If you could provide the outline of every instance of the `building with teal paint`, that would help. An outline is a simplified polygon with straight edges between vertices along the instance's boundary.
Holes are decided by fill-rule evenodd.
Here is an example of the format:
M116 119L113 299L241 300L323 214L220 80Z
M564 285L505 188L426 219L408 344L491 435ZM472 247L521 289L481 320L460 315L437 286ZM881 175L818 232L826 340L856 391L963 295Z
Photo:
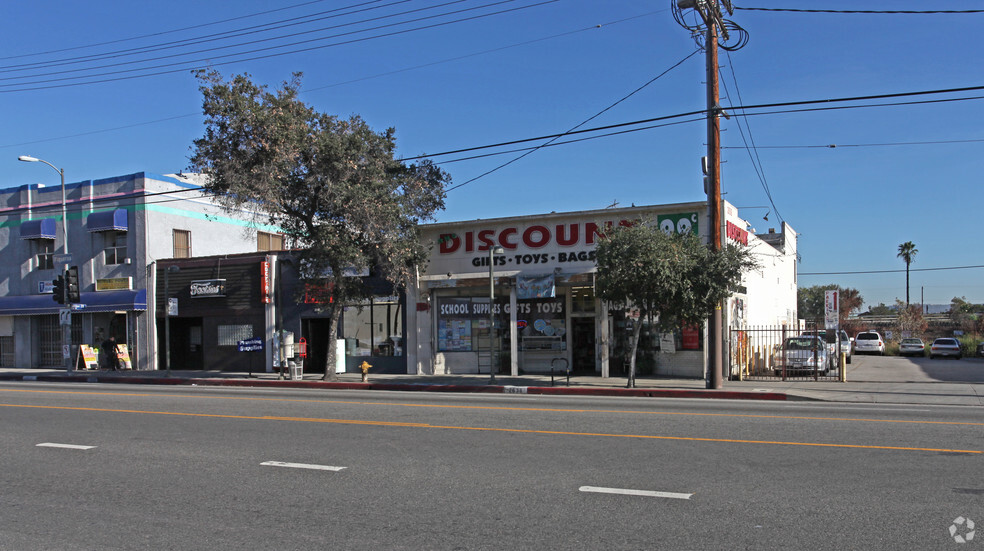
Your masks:
M158 259L241 253L283 248L283 238L271 228L250 226L250 212L228 213L202 193L199 175L137 173L128 175L66 184L65 212L70 260L64 257L61 187L33 184L0 190L0 302L0 367L64 367L59 313L66 308L53 299L53 282L67 266L78 266L80 299L71 312L73 359L82 344L98 347L110 335L126 345L133 369L155 369L158 344L154 299L158 282L156 266Z

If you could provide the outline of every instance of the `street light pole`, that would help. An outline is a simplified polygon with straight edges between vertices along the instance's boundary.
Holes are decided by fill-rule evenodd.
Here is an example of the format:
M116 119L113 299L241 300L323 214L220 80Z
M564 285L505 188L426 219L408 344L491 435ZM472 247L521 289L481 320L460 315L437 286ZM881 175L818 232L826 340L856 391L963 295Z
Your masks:
M20 162L40 162L47 165L60 174L61 188L61 208L64 262L62 273L66 272L71 261L68 256L69 252L68 243L66 196L64 169L59 168L47 161L34 157L24 155L17 157ZM71 326L72 310L68 300L68 287L67 282L63 289L62 303L69 310L66 318L62 320L62 350L67 372L71 373L74 368L71 355Z
M506 253L502 246L493 247L489 246L489 290L490 306L489 319L490 323L489 328L490 350L489 349L490 359L490 376L491 374L490 384L496 384L495 373L496 370L494 348L494 255Z

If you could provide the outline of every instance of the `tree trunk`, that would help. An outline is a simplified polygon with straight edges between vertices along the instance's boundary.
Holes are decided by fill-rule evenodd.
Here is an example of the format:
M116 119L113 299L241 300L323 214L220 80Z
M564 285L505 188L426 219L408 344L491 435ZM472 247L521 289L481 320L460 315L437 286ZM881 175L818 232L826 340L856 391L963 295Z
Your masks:
M337 340L339 321L344 309L336 306L333 306L328 309L329 314L329 329L327 337L328 341L327 352L325 356L325 370L323 380L333 382L338 380L336 365L337 358L335 341Z
M634 325L632 340L628 374L627 388L635 388L636 384L636 357L638 349L639 339L641 332L642 322L645 316L641 315Z
M910 287L909 270L909 262L906 262L906 306L908 306L910 302L910 295L909 291Z

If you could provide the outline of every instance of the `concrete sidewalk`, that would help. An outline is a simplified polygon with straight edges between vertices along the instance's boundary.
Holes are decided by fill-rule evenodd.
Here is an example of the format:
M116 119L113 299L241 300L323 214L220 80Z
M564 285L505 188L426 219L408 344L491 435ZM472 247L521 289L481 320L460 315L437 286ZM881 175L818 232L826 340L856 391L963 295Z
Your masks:
M368 383L361 383L361 373L339 373L337 382L323 382L320 375L307 374L302 381L281 380L276 373L248 373L240 372L172 370L169 377L162 371L77 371L70 375L63 370L1 368L0 381L86 382L101 383L295 388L483 393L507 393L553 395L580 395L770 400L811 400L836 402L984 406L984 383L938 382L876 382L752 381L725 381L722 390L707 390L703 380L642 377L637 379L637 388L628 389L624 378L608 378L581 376L571 377L569 387L566 379L556 378L552 387L550 375L497 376L495 385L490 384L489 375L424 375L370 374Z

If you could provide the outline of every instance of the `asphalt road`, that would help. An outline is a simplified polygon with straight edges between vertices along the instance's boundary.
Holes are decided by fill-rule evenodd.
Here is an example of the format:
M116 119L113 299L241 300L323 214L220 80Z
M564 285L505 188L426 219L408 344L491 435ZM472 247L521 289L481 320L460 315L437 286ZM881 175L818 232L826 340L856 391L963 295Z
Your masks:
M791 549L941 549L956 546L949 529L958 517L984 523L984 409L971 407L879 405L497 395L163 387L21 383L0 383L0 480L0 549ZM956 536L967 536L966 520L954 529ZM984 535L968 543L984 546Z
M915 382L984 383L984 358L972 357L965 357L959 360L952 358L943 358L884 356L855 354L852 359L852 363L848 368L848 380L855 382L881 382L904 383Z

